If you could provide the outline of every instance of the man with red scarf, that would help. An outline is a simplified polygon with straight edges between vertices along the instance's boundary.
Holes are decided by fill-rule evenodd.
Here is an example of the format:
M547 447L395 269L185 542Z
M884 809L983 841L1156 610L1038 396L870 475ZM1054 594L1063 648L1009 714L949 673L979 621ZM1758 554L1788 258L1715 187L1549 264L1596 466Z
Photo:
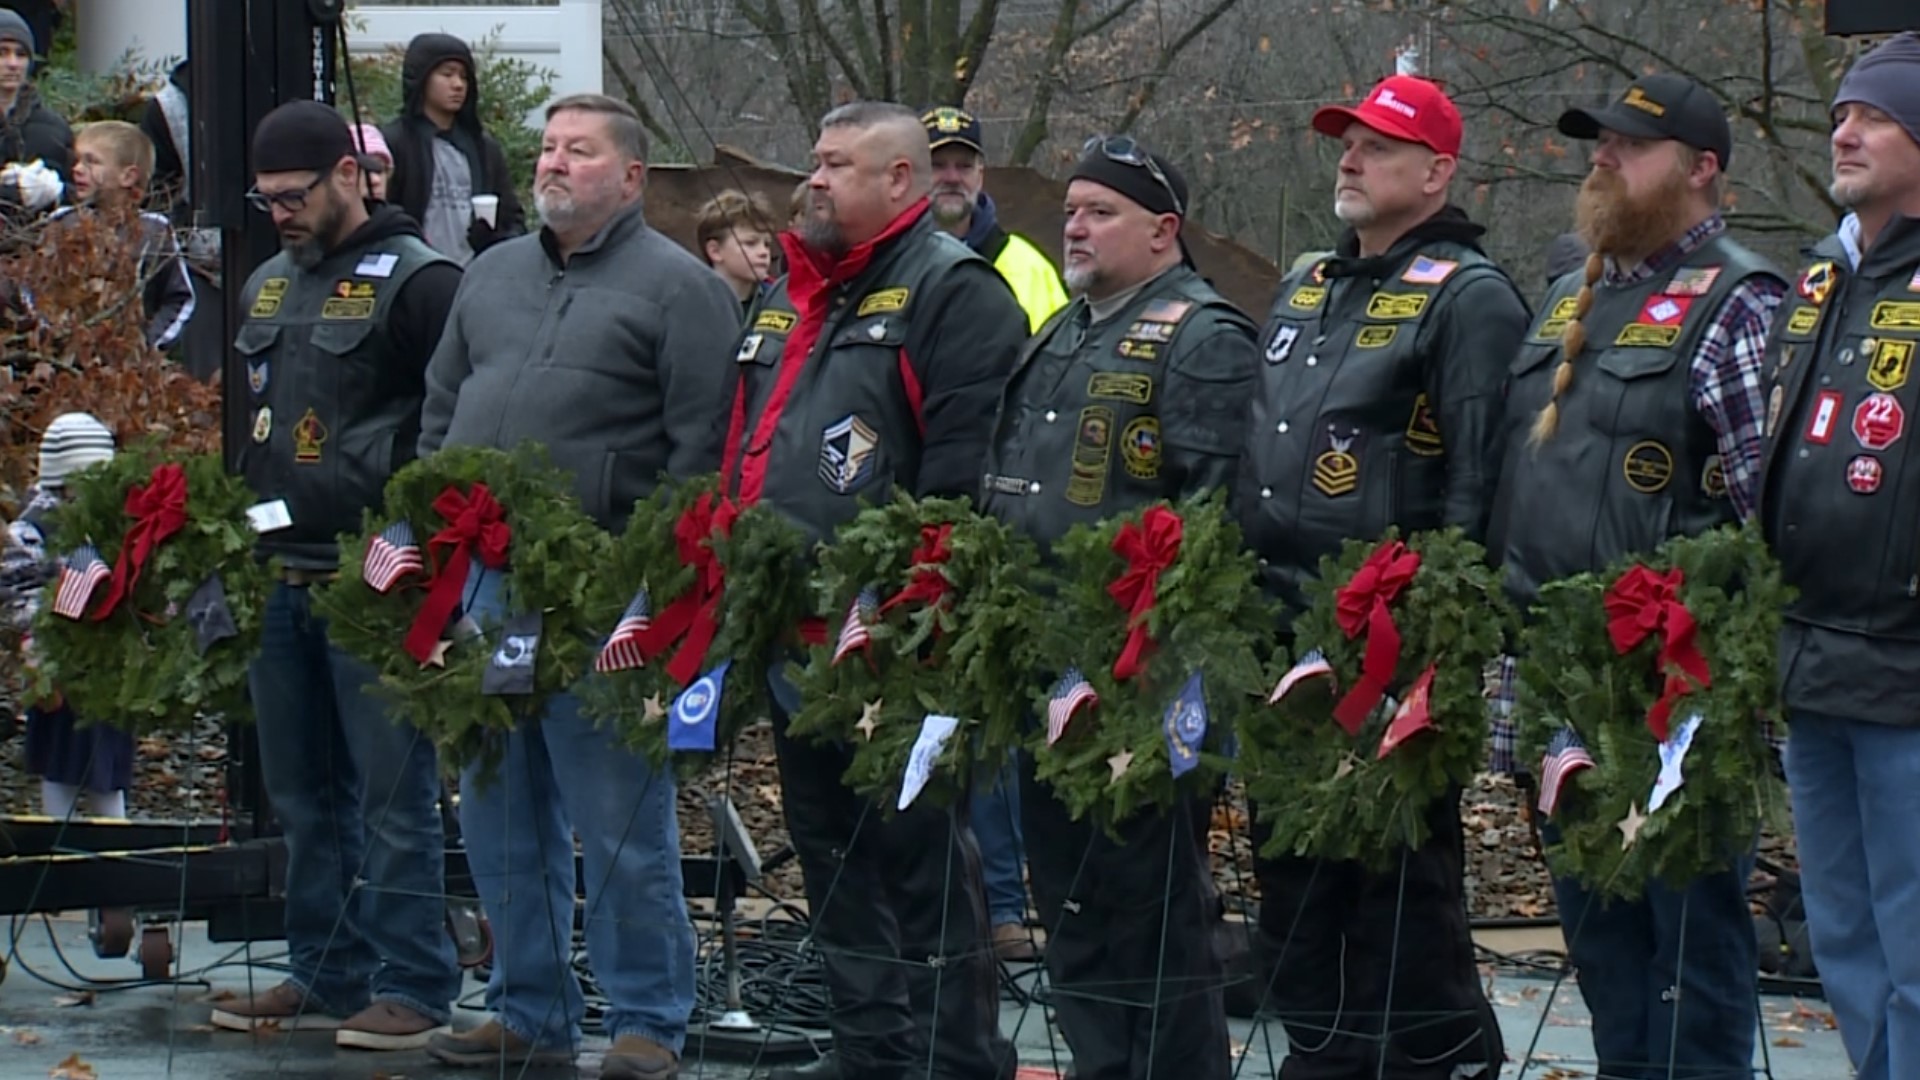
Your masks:
M835 109L822 120L807 211L798 231L781 235L790 272L753 308L736 357L741 377L730 422L724 473L729 491L743 505L765 500L821 539L868 502L884 502L896 488L922 497L974 494L998 394L1028 326L1023 311L993 266L937 227L927 212L932 171L927 137L916 113L895 103L858 102ZM920 805L889 819L839 782L851 750L787 739L787 719L800 706L793 686L774 678L774 730L790 834L800 862L831 996L836 1056L798 1070L773 1070L780 1077L894 1078L920 1074L982 1080L1015 1074L1014 1048L998 1031L997 985L977 852L963 812Z

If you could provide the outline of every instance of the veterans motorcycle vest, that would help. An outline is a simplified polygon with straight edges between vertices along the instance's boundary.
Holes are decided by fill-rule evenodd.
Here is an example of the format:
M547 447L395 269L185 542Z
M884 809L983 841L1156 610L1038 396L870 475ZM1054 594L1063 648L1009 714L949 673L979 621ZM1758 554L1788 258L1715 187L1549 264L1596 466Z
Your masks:
M1619 287L1595 284L1592 308L1583 319L1586 347L1574 361L1573 381L1558 401L1559 421L1555 436L1537 445L1531 438L1532 425L1551 398L1563 330L1574 316L1585 273L1576 271L1557 282L1512 367L1508 397L1506 452L1488 550L1503 564L1507 591L1525 610L1546 582L1602 568L1629 554L1652 551L1669 537L1698 534L1736 519L1714 433L1693 405L1691 361L1714 316L1740 282L1756 275L1779 277L1768 262L1720 233L1663 274Z
M405 283L424 266L450 261L413 236L390 236L336 251L311 270L298 269L283 251L266 261L250 276L241 300L247 315L234 344L245 365L251 433L240 455L242 473L261 500L285 499L292 525L260 535L259 550L298 568L329 569L338 566L337 535L360 530L363 509L381 504L387 479L415 457L424 389L421 374L428 358L399 355L388 324L389 311Z

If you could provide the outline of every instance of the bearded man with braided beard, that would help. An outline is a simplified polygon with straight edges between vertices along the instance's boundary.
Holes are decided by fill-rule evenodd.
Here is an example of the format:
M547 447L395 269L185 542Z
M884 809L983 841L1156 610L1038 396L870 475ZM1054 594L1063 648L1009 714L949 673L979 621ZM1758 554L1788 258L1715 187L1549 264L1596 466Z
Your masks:
M1605 109L1568 111L1557 123L1563 135L1596 143L1577 205L1578 231L1593 249L1584 266L1557 281L1509 373L1507 448L1496 498L1489 550L1503 566L1507 592L1524 611L1547 582L1605 568L1628 554L1649 553L1670 537L1697 534L1750 515L1756 497L1764 438L1762 364L1771 319L1786 285L1768 261L1730 240L1719 211L1732 136L1724 112L1704 87L1678 75L1656 74L1638 80ZM1556 895L1579 985L1591 1013L1600 1075L1632 1080L1749 1076L1754 1043L1756 944L1745 895L1750 852L1727 869L1675 888L1655 882L1637 899L1604 901L1570 878L1555 878ZM1495 721L1496 768L1511 767L1512 730ZM1506 664L1500 695L1511 702L1511 664ZM1677 962L1682 934L1687 948L1684 968Z

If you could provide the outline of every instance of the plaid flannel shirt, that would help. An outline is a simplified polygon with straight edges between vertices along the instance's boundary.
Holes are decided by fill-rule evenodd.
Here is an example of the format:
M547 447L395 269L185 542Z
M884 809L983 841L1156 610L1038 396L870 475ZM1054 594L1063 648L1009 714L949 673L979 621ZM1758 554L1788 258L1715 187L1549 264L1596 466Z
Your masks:
M1689 390L1694 407L1715 435L1730 496L1737 516L1744 521L1754 509L1764 446L1765 395L1763 364L1772 318L1784 295L1785 284L1775 279L1754 276L1737 285L1713 316L1689 365ZM1488 701L1491 730L1489 766L1494 772L1519 773L1513 715L1515 662L1512 657L1502 657L1488 665L1483 692ZM1608 259L1603 279L1607 285L1624 287L1665 273L1726 228L1723 218L1714 213L1673 243L1635 266L1622 268ZM1769 741L1777 747L1779 743L1771 718L1762 717Z

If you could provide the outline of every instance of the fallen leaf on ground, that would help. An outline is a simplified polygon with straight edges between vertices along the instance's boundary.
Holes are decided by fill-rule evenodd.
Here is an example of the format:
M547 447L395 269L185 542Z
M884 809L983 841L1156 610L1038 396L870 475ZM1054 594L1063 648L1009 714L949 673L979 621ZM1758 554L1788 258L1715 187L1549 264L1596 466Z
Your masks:
M1774 1040L1772 1044L1774 1047L1785 1048L1799 1048L1805 1045L1802 1041L1788 1036L1783 1036Z
M98 1080L98 1074L92 1066L81 1059L78 1054L74 1052L48 1073L50 1080Z
M40 1035L31 1029L22 1028L14 1030L12 1034L13 1040L18 1046L31 1046L40 1044L42 1040Z
M54 997L53 1002L56 1006L63 1007L92 1006L95 1002L97 994L93 991L88 990L61 994Z

